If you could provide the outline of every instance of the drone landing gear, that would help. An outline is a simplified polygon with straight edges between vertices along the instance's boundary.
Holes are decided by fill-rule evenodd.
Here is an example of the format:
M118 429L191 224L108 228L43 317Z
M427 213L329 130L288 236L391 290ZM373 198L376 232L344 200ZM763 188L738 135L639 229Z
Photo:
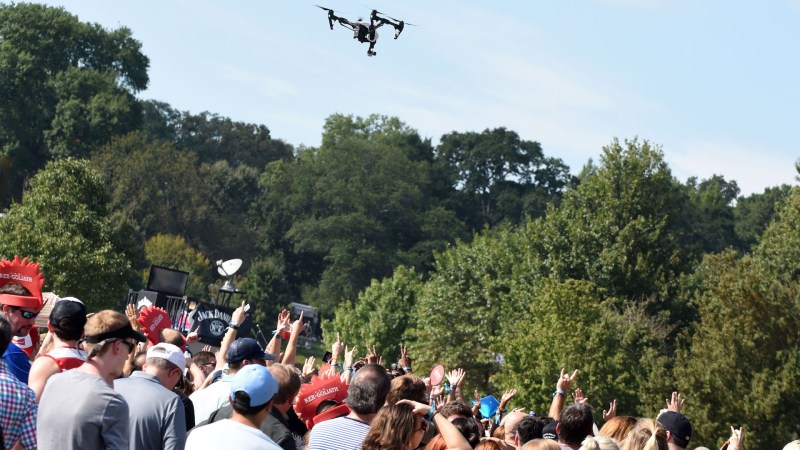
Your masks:
M399 35L400 35L404 28L405 23L402 21L401 20L397 26L395 26L395 34L394 38L395 40L398 39Z
M376 52L372 50L368 50L368 56L370 56L371 57L376 55L377 54Z

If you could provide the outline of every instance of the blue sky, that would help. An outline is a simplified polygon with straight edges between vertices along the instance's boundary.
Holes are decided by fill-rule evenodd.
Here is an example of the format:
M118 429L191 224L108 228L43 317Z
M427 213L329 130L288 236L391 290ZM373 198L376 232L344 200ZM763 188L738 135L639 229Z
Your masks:
M82 19L108 27L129 26L151 60L149 88L139 96L166 101L179 110L215 112L237 120L267 124L273 136L295 145L319 146L324 119L334 112L364 116L374 113L396 116L435 142L448 131L475 131L502 126L518 132L523 139L539 141L547 155L560 157L576 172L614 138L640 137L661 146L675 176L684 181L689 175L704 178L716 173L737 181L744 195L783 183L796 184L794 163L800 156L795 130L800 119L800 59L796 50L800 37L800 0L730 1L704 0L604 0L456 1L319 0L348 18L366 17L372 7L416 24L405 29L399 40L392 40L392 28L381 28L376 57L366 57L366 45L357 43L350 32L339 26L330 31L323 11L303 1L148 1L78 0L46 2L62 6Z

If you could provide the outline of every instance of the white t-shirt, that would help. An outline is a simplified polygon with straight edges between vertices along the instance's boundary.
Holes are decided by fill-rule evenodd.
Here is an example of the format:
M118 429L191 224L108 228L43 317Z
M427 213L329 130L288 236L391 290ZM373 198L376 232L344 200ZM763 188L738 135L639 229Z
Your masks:
M240 450L283 450L279 446L259 429L250 427L229 419L225 419L218 422L197 428L190 433L185 446L185 450L218 450L226 448Z
M229 404L231 385L230 381L232 377L227 376L205 388L194 392L189 397L193 404L195 413L195 422L199 423L208 419L211 414L223 406Z

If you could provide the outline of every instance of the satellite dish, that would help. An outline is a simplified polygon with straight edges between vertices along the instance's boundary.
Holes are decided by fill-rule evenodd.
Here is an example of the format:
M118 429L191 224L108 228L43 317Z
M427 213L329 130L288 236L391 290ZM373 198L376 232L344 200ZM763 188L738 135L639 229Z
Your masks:
M222 292L231 293L239 292L232 280L233 275L239 270L242 264L242 259L233 259L228 261L218 260L216 264L218 268L218 273L226 277L226 282L218 289Z
M235 274L241 267L242 263L242 259L232 259L227 261L217 260L216 264L218 268L218 273L224 276L229 277Z

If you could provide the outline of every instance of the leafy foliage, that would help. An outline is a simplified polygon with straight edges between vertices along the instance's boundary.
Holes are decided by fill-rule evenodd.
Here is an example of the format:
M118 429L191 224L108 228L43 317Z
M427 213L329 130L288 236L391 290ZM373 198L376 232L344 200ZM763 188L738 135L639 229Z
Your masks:
M756 193L737 199L736 205L734 209L735 225L735 232L742 249L749 250L756 244L767 227L777 216L777 212L781 210L791 190L790 185L784 185L766 188L763 193Z
M386 363L397 361L400 355L399 350L400 344L405 342L404 338L408 329L412 328L415 320L414 309L422 284L420 276L412 269L400 266L395 271L392 277L379 281L374 279L370 286L360 293L356 303L344 302L337 307L334 320L323 323L323 332L328 345L332 344L339 332L343 342L350 346L357 346L362 354L366 351L367 346L375 346L378 354L382 354Z
M681 227L681 206L686 203L686 198L680 187L674 180L660 150L647 142L614 140L609 146L604 147L599 166L588 168L578 187L566 193L560 208L551 210L542 224L543 228L540 242L533 243L537 252L545 258L544 267L545 273L559 280L575 279L590 281L613 297L641 301L653 298L652 310L678 310L679 306L669 304L672 292L676 289L678 275L690 266L690 255L681 252L679 242L684 231Z
M195 153L201 162L211 164L222 160L234 167L246 165L261 171L269 162L292 157L292 147L281 140L272 139L268 128L264 125L233 121L229 118L207 112L196 114L178 111L165 103L151 100L143 103L144 117L143 133L150 140L164 140L173 143L176 148L189 150Z
M497 369L496 357L502 344L499 338L502 329L508 326L510 315L514 313L514 298L511 294L510 280L521 249L516 243L517 237L510 231L506 229L478 236L468 245L456 245L436 257L436 269L419 294L415 312L416 324L408 333L410 350L416 358L416 364L427 370L440 363L449 369L457 367L466 369L468 383L483 386L488 386L489 375Z
M641 307L637 310L632 307L621 313L609 306L616 302L605 301L602 291L588 281L570 280L563 281L545 280L534 286L514 292L520 309L511 323L502 330L504 366L494 380L504 388L518 388L518 403L539 412L547 412L551 399L550 395L561 368L581 368L577 384L594 405L606 405L615 398L628 415L643 415L651 413L653 398L640 394L665 392L664 372L667 359L664 354L665 327L659 325L646 315Z
M204 299L208 297L208 285L210 281L211 265L209 259L188 244L184 238L180 236L157 234L146 241L144 245L145 255L148 262L152 264L184 271L189 273L189 279L186 289L186 295L195 298ZM148 272L142 274L146 277Z
M520 139L517 133L502 127L480 133L470 132L465 133L453 132L442 136L440 145L436 149L437 161L453 187L459 190L466 207L470 208L471 223L474 228L492 225L510 219L512 223L520 223L525 216L538 217L544 214L548 203L556 202L571 179L566 165L560 159L545 157L539 143Z
M700 321L693 334L685 336L685 346L677 356L676 378L680 387L692 400L686 411L693 418L700 442L721 443L726 432L726 425L747 419L749 447L765 448L777 442L787 442L800 431L797 406L800 396L796 381L800 373L800 348L797 331L800 327L800 305L797 300L800 289L800 267L798 251L800 244L800 193L794 188L778 221L771 224L753 253L737 261L733 252L707 257L698 269L702 284L697 300Z
M114 234L108 216L108 198L102 178L83 161L67 158L49 164L33 178L21 204L13 204L6 215L0 218L0 256L11 259L15 255L24 256L41 263L46 280L45 288L50 289L62 296L75 296L84 301L90 311L116 307L121 304L127 291L126 281L130 264L119 245L113 240Z
M148 82L147 69L150 61L141 52L141 44L131 37L131 31L124 27L109 31L96 24L83 23L63 9L35 4L0 5L0 103L0 155L14 170L7 170L8 179L4 176L6 196L0 199L0 205L7 205L11 197L19 199L24 182L53 157L84 156L108 141L113 135L127 132L139 126L141 117L133 93L145 89Z
M295 161L271 163L261 180L263 193L260 206L260 217L271 240L265 243L269 251L283 253L290 278L294 273L304 284L304 299L330 313L340 299L352 298L373 279L389 276L396 265L404 264L420 268L429 263L432 250L441 249L464 229L454 212L441 207L429 194L432 182L429 163L418 159L420 142L415 132L391 120L374 116L366 124L359 119L332 116L327 123L322 148L302 151ZM365 132L369 138L359 137Z

